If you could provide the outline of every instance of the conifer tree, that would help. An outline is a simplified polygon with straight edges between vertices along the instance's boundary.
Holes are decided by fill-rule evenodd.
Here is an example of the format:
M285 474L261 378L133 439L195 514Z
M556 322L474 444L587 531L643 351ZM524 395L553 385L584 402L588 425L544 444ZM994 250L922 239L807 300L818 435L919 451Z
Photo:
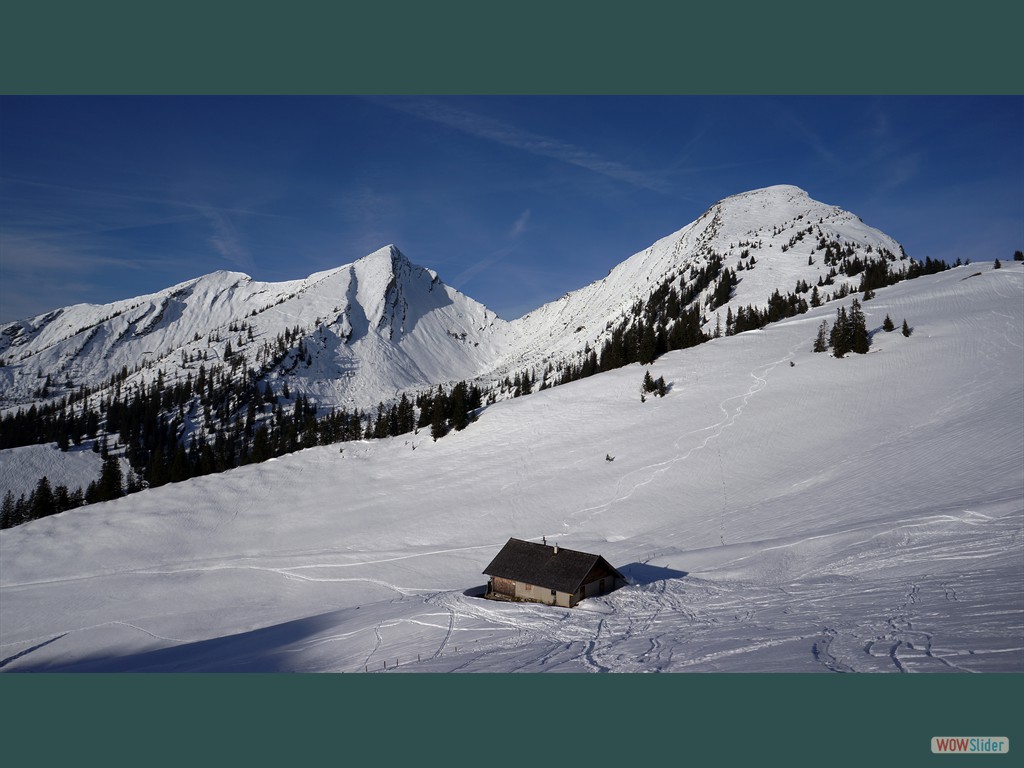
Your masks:
M823 319L819 327L816 339L813 348L813 352L818 353L827 351L828 345L828 324L827 320Z
M147 476L150 487L157 487L168 483L168 475L166 463L162 447L158 446L152 453L148 467ZM221 442L221 437L218 435L218 442Z
M465 382L460 382L453 388L450 400L451 422L452 428L456 431L462 431L468 424L467 388ZM524 375L524 382L523 386L525 393L529 393L529 373Z
M2 506L0 504L0 529L9 528L17 524L16 515L16 505L13 493L9 488L3 498Z
M849 317L849 341L850 351L859 354L865 354L869 351L870 339L866 326L866 319L859 302L855 299L852 302L851 311Z
M270 459L272 455L269 444L267 428L261 425L255 432L251 454L252 462L261 462Z
M104 460L101 471L99 484L102 495L102 500L109 500L121 497L123 494L123 476L119 460L113 456L109 456Z
M520 382L520 395L526 395L531 394L533 390L533 380L531 376L531 372L528 370L523 373ZM463 396L465 393L465 386L463 382Z
M912 331L907 322L905 318L902 325L902 333L904 337L909 337Z
M180 444L176 447L170 470L170 482L180 482L188 479L191 475L186 451L184 446ZM120 469L118 466L116 479L112 477L108 480L101 481L104 488L104 494L110 494L106 498L117 498L123 495L123 484ZM116 459L112 464L116 465Z
M849 323L845 307L838 307L836 319L830 333L829 340L833 350L833 355L838 358L842 358L849 350Z
M389 428L387 416L383 402L379 402L376 417L374 424L373 434L374 438L380 439L388 436Z
M430 425L431 431L431 437L435 441L444 436L447 431L446 419L447 399L440 385L433 400L432 416Z
M398 434L403 434L414 431L415 423L413 406L407 395L403 392L399 403L397 409Z
M654 327L648 323L643 325L640 336L637 359L642 364L649 364L654 361L656 354L656 336Z
M72 508L70 496L67 486L60 484L54 490L54 499L56 511L59 513Z
M895 326L890 316L887 314L883 323L882 327L884 331L889 332L895 330Z
M711 305L712 309L717 308L726 303L730 300L733 288L737 285L738 281L734 271L726 269L722 271L722 276L716 287L712 296ZM755 263L751 260L751 264Z
M52 489L47 477L43 476L39 481L35 490L30 499L30 518L34 520L39 519L53 514L57 511L55 500Z
M649 369L646 370L642 386L642 391L645 393L649 393L654 392L656 388L655 383Z
M416 429L428 427L431 424L433 416L433 398L430 393L426 393L418 397L417 404L420 410L416 425Z
M126 479L125 488L125 494L128 495L142 490L143 486L138 476L135 471L130 471ZM203 466L205 459L203 451L208 452L211 450L205 444L200 453L200 469L199 474L208 474L214 471L213 468L207 469ZM73 500L69 493L69 506Z

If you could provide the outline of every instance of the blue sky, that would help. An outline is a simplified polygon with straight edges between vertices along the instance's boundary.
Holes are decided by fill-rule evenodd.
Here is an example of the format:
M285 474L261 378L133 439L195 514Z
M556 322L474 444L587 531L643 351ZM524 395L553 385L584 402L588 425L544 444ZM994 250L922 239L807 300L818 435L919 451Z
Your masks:
M510 320L605 275L615 264L692 221L721 197L772 184L796 184L822 202L842 206L898 240L914 258L1005 260L1024 245L1024 97L708 97L704 96L386 97L24 97L0 96L0 323L77 302L101 303L151 292L220 269L243 271L262 281L295 279L352 261L392 242L413 261Z

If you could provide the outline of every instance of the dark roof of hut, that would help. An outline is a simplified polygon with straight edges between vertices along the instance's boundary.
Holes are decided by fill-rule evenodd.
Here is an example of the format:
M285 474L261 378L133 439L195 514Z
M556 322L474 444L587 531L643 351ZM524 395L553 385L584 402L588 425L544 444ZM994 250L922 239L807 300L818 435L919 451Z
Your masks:
M599 555L511 538L482 573L489 576L509 579L571 594L576 592L595 567L611 576L622 578L621 574ZM599 573L597 579L605 574Z

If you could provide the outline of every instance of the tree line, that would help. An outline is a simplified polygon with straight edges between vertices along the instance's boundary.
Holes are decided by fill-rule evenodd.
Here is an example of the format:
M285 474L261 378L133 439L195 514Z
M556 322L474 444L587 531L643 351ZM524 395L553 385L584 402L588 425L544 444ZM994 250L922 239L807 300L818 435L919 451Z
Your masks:
M259 382L250 370L248 377L232 375L230 366L201 366L194 380L189 372L185 379L167 385L161 371L150 384L116 387L100 398L84 387L76 397L7 414L0 423L0 447L9 448L56 442L62 451L92 443L92 449L104 457L100 477L85 489L53 488L47 478L42 477L31 495L4 499L0 527L6 527L141 490L267 460L308 447L353 440L395 436L428 427L434 440L466 427L482 404L483 394L479 387L461 381L447 389L442 386L411 399L405 392L394 404L379 403L376 413L336 408L323 412L304 393L291 393L286 382L278 395L270 382ZM133 470L124 478L115 454L123 455Z

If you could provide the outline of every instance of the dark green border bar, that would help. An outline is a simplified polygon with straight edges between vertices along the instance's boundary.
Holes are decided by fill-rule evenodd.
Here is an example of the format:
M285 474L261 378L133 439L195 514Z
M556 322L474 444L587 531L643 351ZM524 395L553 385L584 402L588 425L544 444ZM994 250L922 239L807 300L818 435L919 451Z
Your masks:
M457 0L348 3L299 0L290 3L181 1L161 4L103 0L86 3L66 0L40 0L34 3L6 3L0 13L0 93L149 94L365 94L369 93L488 94L1010 94L1024 91L1018 52L1022 15L1001 0L980 0L959 11L931 4L870 0L834 7L804 0L777 2L690 3L638 0L628 3L599 0L525 0L515 3Z
M0 12L0 93L105 94L235 93L728 94L1020 94L1019 13L985 0L956 15L931 7L870 1L831 9L814 2L709 4L649 2L396 2L359 5L338 3L178 3L149 7L137 2L7 2ZM1001 735L1010 737L1011 753L1024 752L1024 734L1014 707L1024 677L1017 675L538 675L502 676L370 675L0 675L4 755L18 765L51 765L102 757L106 765L303 765L316 760L507 765L567 759L709 765L757 765L775 753L785 765L1003 765L1006 758L931 755L932 735ZM594 728L592 713L608 711L608 723Z
M931 755L932 736L1007 736L1013 753L1024 750L1024 730L1015 706L1024 678L1018 675L737 675L733 674L615 675L13 675L0 676L5 712L4 755L20 758L12 764L54 765L100 757L106 765L303 765L322 760L385 762L389 764L507 765L593 759L608 765L639 762L697 765L929 765L938 759L971 766L978 757ZM1001 758L986 755L987 765L1002 765Z

